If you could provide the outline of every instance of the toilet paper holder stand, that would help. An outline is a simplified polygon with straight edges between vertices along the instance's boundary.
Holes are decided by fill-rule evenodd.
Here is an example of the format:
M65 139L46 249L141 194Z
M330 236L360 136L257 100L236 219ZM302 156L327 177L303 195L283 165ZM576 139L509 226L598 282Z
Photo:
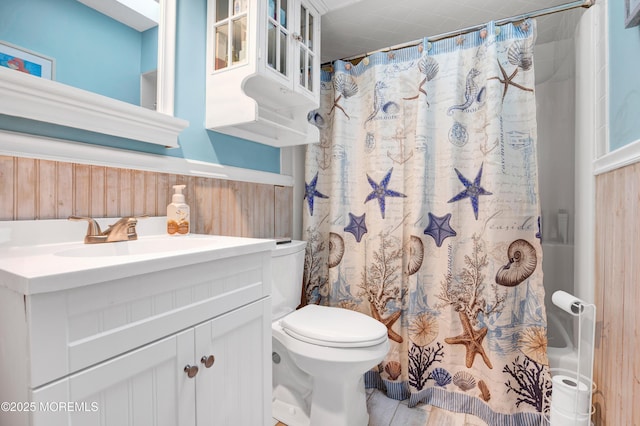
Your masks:
M596 323L596 305L588 303L564 291L555 291L552 296L552 302L557 306L572 316L577 317L578 327L577 346L577 365L575 373L575 378L578 383L582 380L588 380L587 386L592 390L593 388L593 369ZM588 407L592 407L592 393L590 390L589 395L589 403ZM578 399L576 394L576 404L574 408L576 408L578 403ZM576 420L578 415L584 413L576 413ZM580 424L576 421L576 425Z

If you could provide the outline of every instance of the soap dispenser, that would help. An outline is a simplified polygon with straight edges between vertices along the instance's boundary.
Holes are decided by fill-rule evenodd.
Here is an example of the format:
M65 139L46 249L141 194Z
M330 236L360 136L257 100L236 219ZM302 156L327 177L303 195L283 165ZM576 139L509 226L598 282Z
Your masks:
M190 229L190 208L185 201L185 197L182 192L186 185L173 185L174 193L172 197L172 203L167 206L167 232L171 235L185 235L189 233Z

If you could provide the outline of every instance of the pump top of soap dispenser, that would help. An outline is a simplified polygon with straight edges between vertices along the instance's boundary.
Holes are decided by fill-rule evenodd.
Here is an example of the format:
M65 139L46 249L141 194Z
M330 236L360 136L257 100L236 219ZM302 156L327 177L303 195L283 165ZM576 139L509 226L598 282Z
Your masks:
M174 193L172 197L172 203L179 204L184 204L185 202L185 197L182 191L186 186L187 185L173 185Z

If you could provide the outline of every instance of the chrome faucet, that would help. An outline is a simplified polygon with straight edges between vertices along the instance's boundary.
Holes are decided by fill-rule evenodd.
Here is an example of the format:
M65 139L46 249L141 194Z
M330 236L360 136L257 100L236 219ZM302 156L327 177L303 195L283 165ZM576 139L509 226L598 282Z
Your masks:
M87 221L88 225L87 232L83 242L86 244L91 244L124 241L129 241L137 239L136 225L139 218L145 218L149 216L128 217L124 217L120 219L115 223L111 225L104 231L101 230L99 225L94 218L86 217L70 216L68 219L72 221Z

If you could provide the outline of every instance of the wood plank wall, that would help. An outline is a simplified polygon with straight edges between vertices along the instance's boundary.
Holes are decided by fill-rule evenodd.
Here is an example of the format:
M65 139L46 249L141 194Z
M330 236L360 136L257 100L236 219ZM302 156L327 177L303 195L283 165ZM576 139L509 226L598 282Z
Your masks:
M597 307L597 328L594 370L594 380L598 388L594 400L596 410L595 425L616 426L624 425L640 426L640 262L638 258L640 251L640 162L597 176L596 181L596 276L595 302Z
M70 215L97 217L118 217L136 215L165 216L167 204L171 202L172 184L186 184L185 197L191 208L192 232L210 234L264 238L292 237L292 187L171 174L137 170L5 156L0 156L0 220L66 219Z

